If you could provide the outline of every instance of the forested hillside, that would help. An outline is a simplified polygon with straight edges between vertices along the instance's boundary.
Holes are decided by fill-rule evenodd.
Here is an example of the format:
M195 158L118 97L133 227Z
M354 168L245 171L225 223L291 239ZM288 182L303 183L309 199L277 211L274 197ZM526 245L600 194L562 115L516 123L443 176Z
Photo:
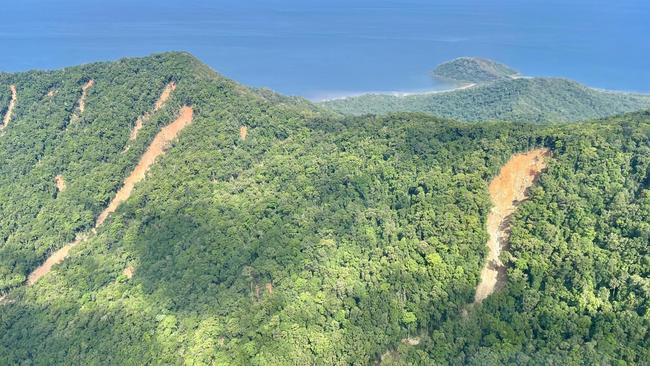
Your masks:
M504 79L509 79L520 75L517 71L503 64L491 60L474 57L462 57L440 64L433 71L433 76L444 81L460 83L486 83Z
M222 364L226 365L511 364L642 364L650 362L648 331L650 208L650 113L639 113L577 125L543 125L497 122L470 124L410 113L358 117L334 115L299 98L287 98L265 90L249 90L216 74L185 53L171 53L145 58L82 66L58 71L1 75L0 107L9 100L1 91L5 85L17 85L18 99L14 121L1 133L0 258L3 274L0 320L0 364ZM506 287L477 305L471 305L487 251L486 217L490 207L487 185L512 154L540 147L551 149L547 169L513 216L510 248L503 259L509 268ZM32 286L23 284L28 273L78 234L89 231L159 131L176 118L181 105L193 108L193 121L155 162L131 195L89 238L71 249L70 256ZM152 113L154 105L171 81L176 85L165 107ZM94 81L77 122L71 123L87 81ZM134 141L129 139L137 120L152 112ZM57 175L65 177L66 190L57 189Z
M9 87L7 85L3 85L6 87L2 90L0 90L0 117L4 117L7 111L9 104L11 96Z
M33 72L0 76L0 86L16 85L18 98L11 125L4 129L0 138L0 216L4 218L0 222L0 291L21 284L27 273L38 265L48 253L73 239L76 233L92 226L95 217L119 186L126 171L132 168L153 132L178 111L179 105L192 96L179 92L169 106L156 115L144 131L142 138L132 142L128 141L129 132L138 117L151 108L166 84L172 80L190 84L189 76L196 78L193 65L186 56L158 56L151 59L136 59L107 64L95 64L52 72ZM66 183L66 192L58 192L55 183L55 176L62 176ZM82 88L91 81L95 82L82 99ZM132 148L125 151L127 144Z
M565 122L572 122L612 116L623 113L650 109L650 95L632 94L602 91L589 88L570 80L550 78L518 78L516 79L504 79L467 88L450 91L400 96L377 94L370 94L322 102L319 105L337 112L354 115L373 114L385 114L393 112L422 112L436 116L474 122L479 122L499 120L530 123Z

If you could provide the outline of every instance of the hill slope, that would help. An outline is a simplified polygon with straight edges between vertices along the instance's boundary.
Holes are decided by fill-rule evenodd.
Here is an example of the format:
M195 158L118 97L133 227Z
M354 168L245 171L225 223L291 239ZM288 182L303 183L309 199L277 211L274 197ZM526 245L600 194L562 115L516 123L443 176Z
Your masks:
M61 71L2 75L0 85L17 84L16 116L0 136L2 176L0 258L4 277L0 321L0 364L101 364L366 365L383 359L384 364L437 364L644 363L648 362L648 271L647 244L650 237L650 115L641 113L580 125L541 126L506 123L466 124L417 114L396 114L386 117L337 117L302 100L245 88L218 75L187 54L172 53L77 67ZM486 219L490 208L488 183L514 153L547 147L553 152L545 171L511 221L510 249L503 261L508 270L507 286L470 308L487 253ZM94 223L141 159L141 155L184 106L193 108L193 119L151 166L126 200L93 232ZM88 230L92 235L70 250L69 256L32 286L24 285L25 276L54 251ZM152 113L133 141L129 137L139 118L151 112L170 81L177 85L165 106ZM94 80L78 122L69 124L87 80ZM65 177L66 190L57 190L57 175Z
M461 57L445 63L441 64L434 69L433 76L442 80L460 83L474 83L478 84L491 82L504 79L510 79L519 75L517 71L503 64L487 59L472 57Z
M369 114L384 114L394 112L422 112L442 117L472 121L504 120L509 121L542 123L547 122L570 122L611 116L650 108L650 95L642 95L600 91L583 86L573 81L551 78L519 78L515 79L504 79L464 89L445 92L400 96L373 94L328 101L319 104L324 107L340 113L356 115Z

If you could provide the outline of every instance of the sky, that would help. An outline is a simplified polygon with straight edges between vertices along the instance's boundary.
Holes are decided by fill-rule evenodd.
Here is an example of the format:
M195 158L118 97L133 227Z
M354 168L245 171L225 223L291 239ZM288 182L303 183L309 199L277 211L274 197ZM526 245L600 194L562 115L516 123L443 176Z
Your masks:
M599 0L532 0L526 1L504 0L412 0L398 1L338 0L320 1L298 0L210 1L198 0L172 1L156 0L126 1L67 0L53 1L20 0L2 4L3 20L0 24L0 42L4 47L0 62L0 70L10 72L34 69L48 69L174 50L189 51L220 73L250 86L267 87L283 93L317 99L370 91L408 91L430 90L437 87L430 78L430 71L439 63L461 56L480 56L503 62L528 75L568 77L597 88L650 92L650 2L646 0L603 1Z

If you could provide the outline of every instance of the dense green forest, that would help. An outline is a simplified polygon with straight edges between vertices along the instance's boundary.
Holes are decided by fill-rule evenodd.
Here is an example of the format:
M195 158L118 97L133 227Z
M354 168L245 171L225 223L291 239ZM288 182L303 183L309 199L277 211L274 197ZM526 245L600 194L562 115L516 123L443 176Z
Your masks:
M184 52L69 68L61 71L2 74L0 85L17 84L19 97L14 120L1 137L0 258L5 296L0 313L0 364L368 365L493 364L649 364L650 220L650 113L644 112L579 124L542 125L507 122L465 123L414 113L354 117L336 115L298 98L287 98L266 90L249 90L215 73ZM486 252L485 218L491 206L486 185L512 153L545 146L553 150L548 168L512 220L507 286L477 306L470 306ZM21 286L27 274L51 252L89 228L135 164L154 134L174 117L181 104L194 107L194 121L153 167L131 196L90 239L74 248L70 257L32 287ZM169 104L146 125L125 153L136 118L149 110L168 81L178 83ZM69 126L83 82L94 79L81 120ZM53 180L58 173L66 176L67 190L58 193ZM247 127L247 138L240 138L241 126Z
M433 76L444 81L460 83L487 83L499 80L516 77L520 74L515 70L503 64L487 59L472 57L461 57L438 65L433 71Z
M0 291L24 282L26 274L40 263L48 253L73 239L76 232L92 227L95 217L119 186L126 172L132 168L145 146L158 124L166 122L179 108L169 108L158 114L128 152L122 153L127 143L130 129L138 116L149 110L167 82L177 78L180 84L192 73L191 65L184 59L159 56L148 60L140 59L75 67L53 72L33 72L10 75L0 75L0 89L8 89L9 84L16 84L18 98L11 126L3 131L0 140L0 198L0 216ZM95 80L95 86L90 89L84 114L77 120L73 119L81 93L81 86L90 79ZM56 175L63 175L68 183L66 192L58 193L53 181ZM185 96L178 95L172 105L178 105Z
M638 111L650 108L650 95L632 94L602 91L589 88L570 80L550 78L519 78L501 80L468 88L449 91L401 96L377 94L368 94L360 96L321 102L321 106L340 113L356 115L371 114L385 114L393 112L421 112L441 117L474 122L501 120L506 121L536 123L559 122L572 122L612 116L623 113Z

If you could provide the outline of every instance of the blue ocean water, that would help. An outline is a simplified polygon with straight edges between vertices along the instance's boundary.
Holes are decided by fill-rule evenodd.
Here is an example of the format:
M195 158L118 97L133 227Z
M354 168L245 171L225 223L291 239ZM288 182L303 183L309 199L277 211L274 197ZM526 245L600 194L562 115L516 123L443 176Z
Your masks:
M428 74L440 62L461 56L481 56L501 61L528 75L568 77L598 88L650 92L650 3L646 0L406 0L402 1L368 0L330 0L326 1L292 0L215 1L197 0L114 0L110 1L84 0L18 0L3 2L0 29L0 71L56 68L83 63L171 50L188 50L221 73L248 85L268 87L283 93L316 99L372 91L415 91L436 88Z

